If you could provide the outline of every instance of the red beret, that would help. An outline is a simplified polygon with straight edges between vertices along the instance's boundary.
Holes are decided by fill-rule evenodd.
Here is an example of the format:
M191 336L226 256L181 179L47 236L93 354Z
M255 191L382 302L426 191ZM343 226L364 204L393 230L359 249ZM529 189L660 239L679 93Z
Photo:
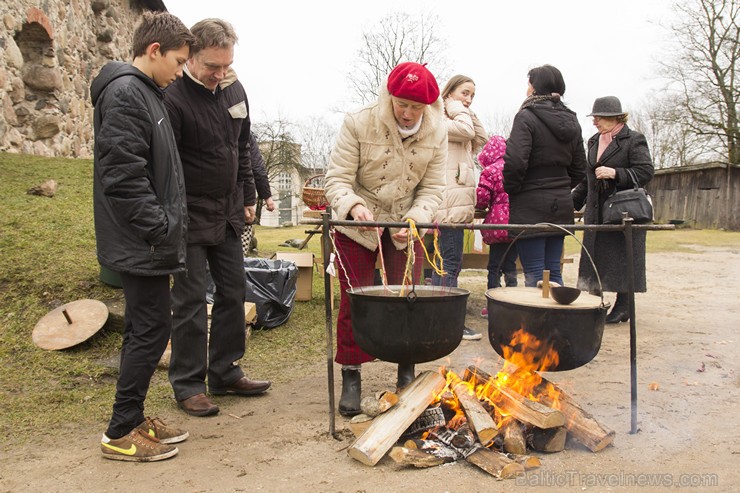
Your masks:
M438 99L440 92L437 83L433 75L424 65L413 62L405 62L396 66L389 75L387 84L387 88L391 95L396 97L413 101L425 104L430 104Z

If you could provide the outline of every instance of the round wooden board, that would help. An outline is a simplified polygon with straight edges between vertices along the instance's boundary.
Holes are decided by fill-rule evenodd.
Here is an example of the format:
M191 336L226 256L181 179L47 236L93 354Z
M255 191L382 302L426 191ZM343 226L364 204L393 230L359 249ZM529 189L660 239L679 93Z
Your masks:
M68 303L53 310L39 320L32 333L32 340L38 347L48 350L56 350L68 348L85 341L97 332L106 322L109 314L107 306L98 300L84 299ZM67 321L62 310L66 310L72 322L71 324Z
M512 288L502 287L486 290L486 296L490 299L516 305L545 308L561 309L565 310L570 309L589 309L598 308L601 304L601 298L584 292L573 303L566 305L561 305L551 298L543 298L541 288L517 287Z

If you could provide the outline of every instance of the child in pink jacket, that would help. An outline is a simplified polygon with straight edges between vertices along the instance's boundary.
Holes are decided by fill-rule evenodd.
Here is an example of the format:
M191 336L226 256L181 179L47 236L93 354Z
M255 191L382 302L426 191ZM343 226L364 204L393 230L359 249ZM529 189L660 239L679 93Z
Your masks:
M476 208L488 211L483 224L509 224L509 196L504 190L502 173L506 148L506 141L503 137L494 135L488 141L477 157L483 169L476 192L477 201ZM501 287L500 278L503 270L506 287L517 287L516 249L513 245L503 259L504 254L510 245L510 239L506 230L482 230L483 241L490 246L488 268L488 289ZM499 265L503 265L501 271L496 272ZM486 309L482 315L487 315Z

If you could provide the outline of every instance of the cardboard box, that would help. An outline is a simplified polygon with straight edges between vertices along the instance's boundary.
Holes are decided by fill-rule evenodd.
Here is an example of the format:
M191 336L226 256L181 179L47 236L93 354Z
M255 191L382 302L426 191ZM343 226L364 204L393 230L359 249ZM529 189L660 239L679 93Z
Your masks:
M295 300L300 301L308 301L312 299L312 288L313 274L314 254L310 252L303 252L299 253L289 252L277 252L274 257L275 259L286 260L294 262L298 269L297 288Z

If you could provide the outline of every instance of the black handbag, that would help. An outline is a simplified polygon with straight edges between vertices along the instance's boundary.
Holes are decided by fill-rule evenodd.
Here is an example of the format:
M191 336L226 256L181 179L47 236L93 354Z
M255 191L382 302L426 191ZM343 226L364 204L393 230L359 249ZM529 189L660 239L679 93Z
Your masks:
M633 183L633 188L617 191L610 195L603 204L602 213L602 224L622 224L623 217L623 213L627 213L629 217L633 219L635 224L641 224L653 221L653 210L652 201L645 189L640 187L633 169L625 169Z

